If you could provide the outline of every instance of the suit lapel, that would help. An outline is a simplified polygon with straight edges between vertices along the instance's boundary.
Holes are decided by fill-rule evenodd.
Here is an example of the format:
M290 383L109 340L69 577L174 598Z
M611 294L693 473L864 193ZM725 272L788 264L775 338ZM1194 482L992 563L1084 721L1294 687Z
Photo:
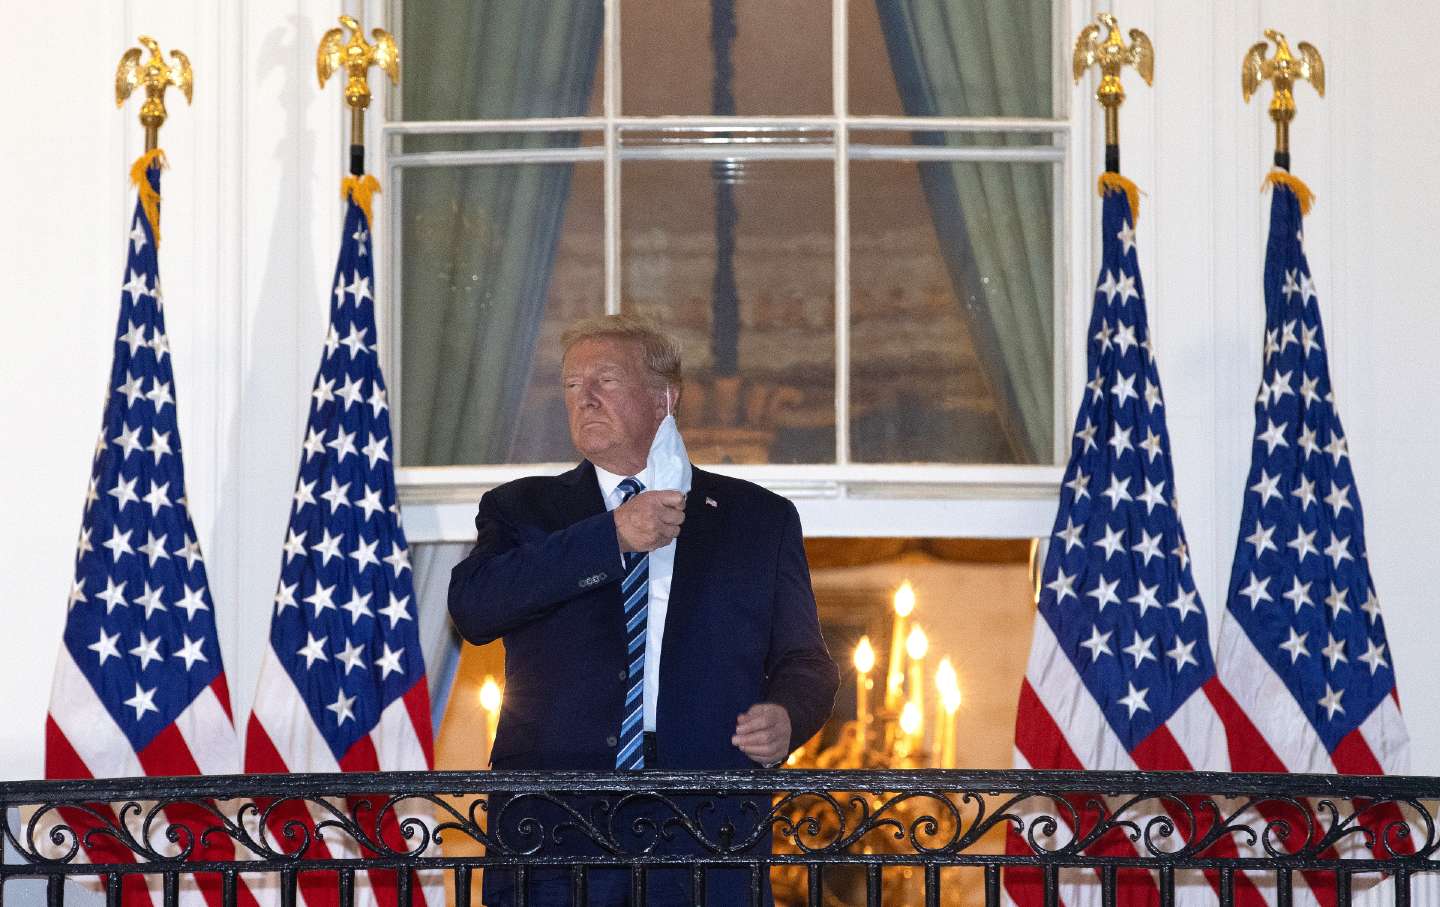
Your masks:
M587 518L603 513L606 509L593 465L587 459L571 470L558 476L561 488L554 502L558 525L569 526Z
M667 610L666 632L673 626L670 617L675 614L677 605L682 609L693 600L693 591L700 575L700 559L706 549L717 509L707 504L711 487L710 474L693 468L691 489L687 496L684 521L678 539L671 588Z

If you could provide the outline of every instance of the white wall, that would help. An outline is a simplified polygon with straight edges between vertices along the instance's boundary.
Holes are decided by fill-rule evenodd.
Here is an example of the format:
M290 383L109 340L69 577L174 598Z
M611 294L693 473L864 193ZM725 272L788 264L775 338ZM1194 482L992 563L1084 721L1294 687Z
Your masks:
M26 73L26 88L8 95L10 132L0 146L9 216L0 219L0 302L9 333L0 358L0 502L0 568L7 642L0 650L0 778L36 777L41 773L41 728L111 348L131 195L124 179L141 141L133 100L121 114L111 104L114 61L142 30L190 54L198 74L193 108L172 96L161 145L169 152L162 260L191 504L209 568L237 715L246 715L264 640L308 390L318 358L339 221L344 132L337 85L315 88L314 45L344 4L339 0L99 0L41 5L1 0L15 71ZM1420 114L1440 92L1440 70L1394 63L1425 58L1440 40L1440 16L1399 0L1344 4L1243 0L1124 0L1114 6L1124 25L1148 30L1159 52L1155 88L1132 85L1122 120L1125 170L1145 189L1139 238L1186 522L1201 587L1215 623L1233 550L1250 442L1263 317L1259 279L1268 200L1257 191L1268 164L1271 132L1262 101L1242 106L1238 85L1239 57L1268 24L1319 45L1327 58L1331 91L1323 102L1302 85L1294 134L1295 170L1320 196L1306 230L1329 336L1331 364L1367 516L1369 547L1409 719L1416 772L1440 774L1440 724L1422 706L1440 695L1440 679L1424 669L1438 635L1429 628L1427 586L1439 544L1440 484L1428 480L1429 463L1440 448L1440 370L1431 351L1440 331L1435 272L1440 204L1440 121Z

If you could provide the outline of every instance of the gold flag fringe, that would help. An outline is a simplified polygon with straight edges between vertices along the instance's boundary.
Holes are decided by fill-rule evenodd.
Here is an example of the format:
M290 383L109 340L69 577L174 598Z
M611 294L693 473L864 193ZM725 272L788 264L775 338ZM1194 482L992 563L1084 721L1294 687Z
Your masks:
M1101 174L1098 181L1098 193L1102 197L1111 192L1123 192L1127 197L1132 217L1132 222L1138 221L1139 207L1139 190L1135 183L1117 173L1107 171Z
M1273 169L1266 177L1262 184L1262 192L1267 188L1272 188L1277 185L1283 185L1292 191L1296 196L1300 205L1302 216L1308 214L1315 201L1315 194L1303 181L1289 173L1279 169Z
M342 198L353 199L362 210L366 218L367 224L373 224L372 210L373 196L381 191L380 182L372 175L366 174L361 176L350 175L345 177L342 182Z
M157 148L146 152L133 163L130 173L130 180L135 184L144 213L151 226L154 241L158 247L160 239L159 212L160 195L151 185L147 177L147 171L152 167L163 169L169 165L162 150Z

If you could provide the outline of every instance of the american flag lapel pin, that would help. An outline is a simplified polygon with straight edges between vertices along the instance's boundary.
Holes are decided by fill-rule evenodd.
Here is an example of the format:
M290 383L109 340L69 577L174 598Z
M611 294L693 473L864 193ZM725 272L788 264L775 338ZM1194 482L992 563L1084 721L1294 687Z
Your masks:
M718 509L718 504L714 498L708 496L704 498L704 502L707 506Z

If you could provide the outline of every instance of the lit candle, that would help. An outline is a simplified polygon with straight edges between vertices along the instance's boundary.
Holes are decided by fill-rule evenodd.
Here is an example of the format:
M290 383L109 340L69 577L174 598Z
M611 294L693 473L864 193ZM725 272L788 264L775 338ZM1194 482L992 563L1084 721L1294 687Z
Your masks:
M487 674L479 691L479 699L481 707L486 713L486 726L487 730L486 745L487 754L493 748L503 696L502 691L493 676Z
M864 748L869 720L869 706L868 702L870 682L869 675L875 664L875 653L868 636L862 636L854 652L853 661L856 671L857 700L856 705L856 731L855 746L856 752L863 752Z
M906 650L910 659L909 702L914 705L917 713L923 716L924 700L923 692L924 686L923 669L924 659L928 649L928 639L922 628L917 624L911 630L906 641ZM923 740L917 739L912 741L913 747L918 747Z
M938 766L942 768L955 768L956 749L956 715L961 699L957 676L950 659L946 657L941 659L936 676L938 698L935 727L939 757Z
M891 640L891 649L886 681L885 709L892 712L900 708L903 696L904 674L904 654L909 616L914 609L916 602L915 594L910 582L906 579L893 595L893 603L895 617Z

